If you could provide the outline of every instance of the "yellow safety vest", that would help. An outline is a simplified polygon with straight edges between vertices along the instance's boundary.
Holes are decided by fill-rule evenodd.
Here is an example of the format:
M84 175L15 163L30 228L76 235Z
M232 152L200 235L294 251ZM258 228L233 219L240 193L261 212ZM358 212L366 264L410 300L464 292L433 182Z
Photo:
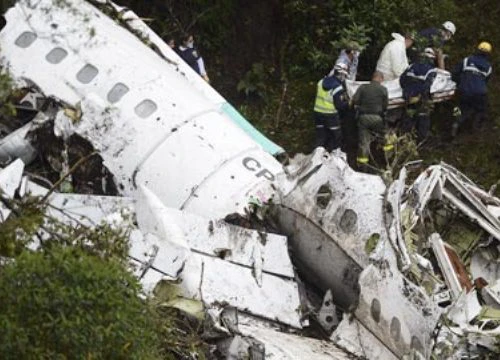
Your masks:
M324 90L322 85L324 80L320 80L317 84L317 93L315 102L314 111L316 112L328 114L332 114L337 113L333 102L333 97L329 91Z

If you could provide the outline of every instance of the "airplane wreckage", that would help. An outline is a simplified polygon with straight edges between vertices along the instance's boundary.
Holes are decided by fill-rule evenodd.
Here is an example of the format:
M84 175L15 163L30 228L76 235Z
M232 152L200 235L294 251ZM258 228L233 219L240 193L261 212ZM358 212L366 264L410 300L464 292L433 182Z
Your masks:
M409 184L405 166L396 180L387 185L380 176L354 172L341 152L328 153L319 147L311 155L297 155L285 167L272 156L284 151L257 131L132 12L109 1L82 1L20 0L4 14L5 24L0 33L1 63L24 93L18 104L18 121L2 120L0 187L3 199L43 196L50 205L45 215L72 226L131 226L129 258L147 293L163 285L175 290L172 306L209 317L219 334L217 344L226 358L315 359L481 358L498 352L500 333L500 242L500 200L447 164L432 165ZM32 171L24 172L25 166L41 160L63 176L57 193L51 183ZM454 85L444 72L434 98L438 102L453 92ZM322 326L321 336L305 337L305 329L313 322ZM2 222L13 214L3 201L0 209ZM42 229L31 245L34 250L45 235ZM391 101L397 106L399 94L395 88ZM89 160L79 169L74 170L76 161ZM262 218L272 224L265 229Z

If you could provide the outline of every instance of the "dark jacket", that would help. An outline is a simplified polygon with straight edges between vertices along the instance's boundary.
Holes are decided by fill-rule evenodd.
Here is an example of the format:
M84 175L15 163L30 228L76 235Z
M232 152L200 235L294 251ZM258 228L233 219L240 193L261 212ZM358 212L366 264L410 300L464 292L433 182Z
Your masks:
M432 27L419 31L416 41L422 49L427 47L436 48L443 48L445 41L441 33L441 30L437 28Z
M177 49L177 52L182 59L192 68L199 74L200 74L200 69L198 64L198 60L200 56L197 50L193 48L188 48L181 46Z
M327 91L331 90L335 107L339 111L343 111L348 109L348 103L347 98L345 94L345 90L341 81L337 77L332 75L333 76L328 76L323 79L323 89Z
M459 93L466 96L485 95L487 92L487 84L492 72L492 68L485 54L480 53L468 57L462 60L455 68L452 74L453 78L458 84L458 89Z
M388 92L386 88L376 81L372 81L368 84L364 84L359 87L354 95L353 100L354 105L358 105L359 114L374 114L382 116L385 112L387 108L388 104Z
M437 74L435 65L425 61L420 61L410 65L400 77L400 84L403 91L403 97L406 99L420 95L426 97L430 97L430 89Z

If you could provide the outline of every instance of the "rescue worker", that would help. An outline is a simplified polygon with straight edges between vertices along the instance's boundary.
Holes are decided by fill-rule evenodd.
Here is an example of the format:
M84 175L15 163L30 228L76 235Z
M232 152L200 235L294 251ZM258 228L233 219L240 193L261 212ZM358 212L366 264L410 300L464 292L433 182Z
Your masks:
M204 61L197 50L194 46L194 38L192 34L188 34L183 36L182 41L182 45L179 46L178 51L179 56L192 68L206 81L209 82L209 78L205 69Z
M167 43L169 47L175 51L176 47L175 40L176 39L172 37L168 39Z
M417 40L417 51L421 52L425 48L429 47L434 49L436 56L437 64L438 68L443 69L445 68L444 60L445 56L442 49L445 43L450 40L456 31L456 27L453 22L447 21L442 24L441 28L437 28L433 27L422 30L418 33Z
M410 48L413 44L415 35L412 33L408 33L404 36L397 33L392 33L393 40L386 44L380 55L375 69L383 74L385 81L396 79L405 71L409 64L406 52L406 49Z
M416 62L409 66L400 78L400 83L407 106L407 115L403 121L403 131L408 132L416 128L417 132L417 141L420 143L427 137L430 129L430 114L432 106L430 91L433 82L437 75L435 63L436 54L432 48L427 48L420 55Z
M355 93L352 100L352 104L356 107L358 113L357 117L358 121L358 133L359 141L357 161L358 166L361 170L368 164L370 156L370 146L375 137L384 137L385 133L385 123L384 118L388 103L388 90L381 84L384 80L383 72L375 71L372 76L371 82L360 86ZM388 143L384 147L385 152L393 149Z
M348 108L348 103L345 96L345 91L343 85L344 80L348 73L348 69L346 64L340 62L334 66L334 73L323 78L317 84L317 93L314 108L315 134L315 147L323 146L329 152L340 147L342 136L339 110L344 110Z
M342 49L335 63L344 62L348 67L348 74L346 79L354 81L356 80L358 64L359 62L360 49L359 45L355 42L350 42L348 46L344 49ZM334 70L333 68L330 74L333 74Z
M458 83L457 90L459 97L459 103L460 113L456 121L452 126L452 136L455 137L460 126L471 118L475 125L485 120L488 106L487 93L487 84L492 72L492 68L488 60L488 57L492 50L492 45L488 42L484 41L479 44L475 54L465 58L455 68L452 75L454 80Z

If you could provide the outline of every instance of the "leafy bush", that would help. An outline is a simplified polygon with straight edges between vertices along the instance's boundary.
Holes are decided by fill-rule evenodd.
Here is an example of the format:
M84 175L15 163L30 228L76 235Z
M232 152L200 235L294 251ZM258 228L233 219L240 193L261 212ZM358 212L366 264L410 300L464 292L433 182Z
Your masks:
M20 200L9 200L3 199L4 206L6 205L12 212L7 219L0 224L0 256L13 257L20 254L28 244L32 242L33 237L39 230L40 226L43 222L44 216L44 208L38 197L27 197L26 199Z
M154 319L145 303L138 297L140 288L136 279L117 262L111 259L105 261L76 249L55 247L48 252L32 253L25 251L16 259L1 269L0 286L0 359L57 359L149 359L157 357L157 336L154 331Z
M266 83L268 80L271 71L265 67L265 65L261 63L253 63L251 70L249 70L239 82L237 86L237 92L243 92L246 96L255 95L260 98L265 99L266 95Z
M52 206L39 197L31 196L26 196L21 199L3 200L4 204L13 211L0 227L0 256L13 257L25 250L27 245L33 242L33 239L46 239L40 242L40 248L47 250L54 246L65 246L78 248L85 251L90 255L94 255L103 259L112 258L121 262L127 261L127 256L129 248L128 240L132 227L132 215L125 211L120 212L122 222L116 224L103 222L90 226L76 220L76 218L72 219L66 214L66 222L49 215L46 210Z

